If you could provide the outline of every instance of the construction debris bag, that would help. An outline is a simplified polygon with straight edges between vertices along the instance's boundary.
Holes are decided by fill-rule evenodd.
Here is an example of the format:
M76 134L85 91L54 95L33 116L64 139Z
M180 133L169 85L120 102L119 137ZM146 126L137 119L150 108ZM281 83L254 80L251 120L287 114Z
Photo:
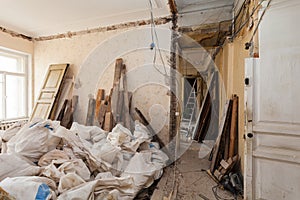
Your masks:
M0 180L2 180L7 177L27 176L32 176L40 174L41 168L35 165L30 161L23 157L19 155L13 154L9 154L5 153L0 155Z
M117 124L109 134L108 133L107 139L113 146L120 147L124 150L127 150L132 152L136 152L139 147L142 143L147 141L150 142L151 140L150 135L146 127L139 122L140 121L135 121L135 130L133 134L128 129L124 127L120 124Z
M124 200L133 199L132 196L134 192L132 188L133 184L133 181L131 177L118 177L110 176L110 177L99 179L85 183L84 183L73 188L61 194L58 198L58 200L67 200L65 199L72 200L82 199L91 200L97 199L106 200L113 200L111 199L120 200Z
M121 146L125 143L129 143L133 137L130 131L131 130L129 130L121 125L122 124L118 124L111 130L113 131L109 133L107 137L107 140L114 146Z
M63 127L59 127L55 133L53 133L55 136L60 137L64 140L64 143L70 147L75 157L78 158L85 160L91 172L98 170L107 171L107 169L106 165L102 162L100 158L98 158L93 154L91 150L92 144L84 140L79 137L73 132Z
M8 141L7 146L7 153L17 153L28 158L29 159L35 162L39 160L41 156L50 151L56 148L59 143L61 139L59 137L53 136L53 134L59 126L59 122L56 122L48 120L46 121L42 121L31 123L24 127L14 136Z
M24 122L17 122L15 123L11 126L11 127L4 131L1 137L4 142L7 142L20 131L23 126L25 125Z
M149 187L156 179L160 178L163 172L163 167L165 167L168 157L161 151L153 147L153 149L146 151L141 152L134 155L129 162L128 166L122 174L121 177L131 176L133 178L134 182L134 186L133 187L135 192L135 196L137 194L139 190Z
M68 190L84 183L86 182L80 177L80 176L75 173L69 173L67 174L62 176L59 181L58 190L59 193L62 193Z
M17 134L24 125L26 123L22 122L18 122L14 123L11 127L4 131L1 131L0 136L1 142L0 140L1 149L1 153L6 153L7 151L7 143L11 138Z
M27 177L25 176L23 177L7 178L0 182L0 187L1 187L12 196L16 198L16 199L29 200L41 200L56 199L56 195L54 191L56 187L55 183L51 180L43 177Z
M39 159L38 164L40 166L47 166L51 164L53 160L57 164L61 164L70 160L70 159L69 155L66 152L56 149L53 150L45 154Z
M81 177L82 179L86 181L90 180L90 172L88 168L85 164L81 159L77 159L73 160L67 161L63 163L60 163L56 161L52 161L52 163L44 168L41 174L49 178L50 178L56 182L59 182L61 177L68 174L69 173L74 173Z
M107 132L100 128L96 126L86 126L76 123L78 122L73 122L72 126L71 126L70 130L80 137L82 139L90 141L95 137L101 135L104 137L106 137L106 134Z

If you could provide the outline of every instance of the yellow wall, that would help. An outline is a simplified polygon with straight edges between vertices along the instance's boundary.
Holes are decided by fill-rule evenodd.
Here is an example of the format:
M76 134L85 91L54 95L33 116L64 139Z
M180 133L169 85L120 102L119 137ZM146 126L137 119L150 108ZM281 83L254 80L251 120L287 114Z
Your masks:
M32 55L33 53L33 42L31 41L16 37L12 37L12 36L6 33L0 32L0 46L3 47L30 54Z
M246 25L233 41L226 41L225 44L217 56L215 61L220 71L224 84L226 92L226 98L229 99L233 94L237 94L239 97L239 122L238 126L239 130L239 154L241 157L241 163L243 169L244 157L244 78L245 78L244 74L245 58L251 57L250 54L251 51L245 49L245 43L249 42L252 36L254 29L257 24L257 20L251 30L248 30L248 26ZM254 48L253 52L257 55L258 49L258 38L255 34L254 41ZM252 8L254 5L253 1L250 6Z

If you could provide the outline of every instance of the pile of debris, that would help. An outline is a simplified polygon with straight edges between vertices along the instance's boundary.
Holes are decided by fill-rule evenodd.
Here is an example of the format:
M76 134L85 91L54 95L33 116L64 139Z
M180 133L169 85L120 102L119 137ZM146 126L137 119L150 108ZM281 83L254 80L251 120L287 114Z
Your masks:
M85 126L74 122L70 130L60 125L59 121L41 120L28 123L24 125L20 124L16 124L1 134L2 146L0 157L0 187L7 192L7 199L80 199L133 199L141 189L149 187L152 183L162 175L162 170L169 158L159 148L159 144L151 141L152 137L147 128L138 121L136 121L133 133L119 123L109 132L95 126Z

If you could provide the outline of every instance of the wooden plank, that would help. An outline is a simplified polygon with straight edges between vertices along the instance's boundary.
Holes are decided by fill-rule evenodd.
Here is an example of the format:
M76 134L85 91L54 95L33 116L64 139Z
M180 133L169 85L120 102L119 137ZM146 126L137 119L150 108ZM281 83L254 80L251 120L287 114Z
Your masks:
M212 151L212 160L210 168L210 172L213 173L215 169L217 163L217 159L219 151L219 149L222 137L223 131L225 127L226 120L228 119L227 114L228 114L229 104L230 104L229 101L227 101L224 107L224 110L220 127L219 128L219 134L216 140L215 146L214 147Z
M66 108L69 101L68 100L67 98L64 102L63 106L62 107L56 120L59 121L61 121L63 119Z
M230 135L229 153L229 157L233 157L237 152L237 144L238 130L238 96L234 95L233 98L232 116L231 124Z
M95 116L96 118L99 114L101 102L103 99L104 101L105 91L104 89L98 89L96 100L96 105Z
M121 74L123 66L123 60L122 58L118 58L116 61L115 65L115 69L114 78L113 85L114 85L118 84L121 77Z
M124 100L124 91L122 90L123 91L119 91L118 100L117 108L116 117L116 122L119 123L123 124L123 114L122 110L123 112Z
M68 77L64 78L62 84L61 88L59 92L60 93L58 101L57 111L54 118L57 119L60 112L63 106L64 101L67 99L71 100L72 96L74 81L74 76L72 77ZM42 91L46 91L46 88L45 90Z
M74 95L72 99L69 103L69 106L68 106L65 114L60 124L68 129L71 128L73 121L73 114L76 110L79 98L79 96L75 95Z
M107 106L108 102L104 100L101 101L100 109L98 114L97 119L99 123L99 127L101 127L102 129L104 122L105 116L107 108Z
M160 138L159 138L154 130L150 124L141 111L137 108L135 108L135 110L137 114L138 118L139 118L141 123L146 126L146 127L149 131L152 137L153 137L153 141L158 142L161 148L165 146L165 145Z
M105 100L108 104L107 105L107 112L112 112L112 104L111 100L113 92L113 88L111 88L109 95L107 95L105 96Z
M93 126L95 114L95 108L96 100L94 98L90 98L89 100L88 109L86 121L86 126Z
M127 86L126 68L125 64L122 71L123 83L123 100L124 98L123 107L123 111L122 115L123 115L124 126L130 130L131 130L131 121L129 113L129 96Z
M107 131L111 131L112 130L113 122L113 117L111 112L106 112L105 117L103 128L103 130Z
M120 94L120 89L119 84L118 84L113 87L113 90L111 98L111 110L115 120L116 120L116 124L119 120L119 116L120 108L118 109L119 100Z

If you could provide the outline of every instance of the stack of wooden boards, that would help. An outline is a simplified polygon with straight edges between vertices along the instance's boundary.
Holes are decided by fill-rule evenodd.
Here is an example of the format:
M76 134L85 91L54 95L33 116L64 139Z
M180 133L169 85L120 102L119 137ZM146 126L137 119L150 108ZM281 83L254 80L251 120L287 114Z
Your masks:
M88 108L85 125L90 126L95 125L105 130L110 132L115 125L119 123L130 130L133 130L134 126L133 121L137 119L146 126L153 137L154 141L159 143L162 148L164 145L153 129L143 113L137 108L132 109L135 115L136 116L131 116L131 109L132 93L128 91L127 85L126 68L122 58L117 58L115 65L115 69L112 89L108 93L103 89L99 88L95 99L92 94L89 98ZM76 110L79 98L79 96L72 96L72 89L74 85L73 77L72 79L66 77L66 72L68 68L69 64L62 64L58 65L52 65L50 66L44 82L44 87L41 92L40 96L43 97L43 92L50 92L49 86L54 87L50 89L54 94L48 104L46 114L43 109L39 109L39 104L36 107L36 112L32 115L32 119L36 117L43 119L48 119L60 121L61 125L69 129L73 122L73 114ZM59 77L53 76L57 79L49 78L52 74L56 75L58 70L60 75ZM42 100L37 103L45 103ZM55 85L55 87L51 86Z
M89 126L96 125L107 131L111 131L115 124L119 123L131 130L132 125L129 112L130 98L131 94L127 90L126 65L123 63L123 59L120 58L116 60L113 87L110 91L108 95L105 95L105 89L99 89L97 94L97 98L90 97L89 102L87 116L86 121L86 125Z
M211 153L210 160L211 158L211 165L208 171L211 176L217 181L220 182L225 175L227 175L234 170L235 166L237 166L239 160L238 149L238 96L234 95L231 99L227 102L225 106L223 116L219 130L219 134L214 147Z

